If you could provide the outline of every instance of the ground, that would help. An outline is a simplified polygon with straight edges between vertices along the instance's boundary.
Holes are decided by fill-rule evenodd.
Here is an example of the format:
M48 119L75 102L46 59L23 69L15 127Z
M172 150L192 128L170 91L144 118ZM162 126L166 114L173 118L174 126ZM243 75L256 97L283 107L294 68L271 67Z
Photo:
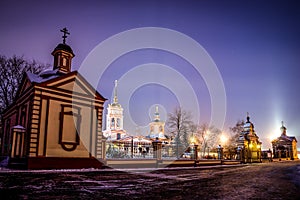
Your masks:
M152 171L132 170L128 170L127 172L114 170L75 170L37 171L10 171L0 170L0 197L4 199L113 199L300 199L300 161L287 161L283 162L278 162L253 164L225 167L219 167L176 168Z

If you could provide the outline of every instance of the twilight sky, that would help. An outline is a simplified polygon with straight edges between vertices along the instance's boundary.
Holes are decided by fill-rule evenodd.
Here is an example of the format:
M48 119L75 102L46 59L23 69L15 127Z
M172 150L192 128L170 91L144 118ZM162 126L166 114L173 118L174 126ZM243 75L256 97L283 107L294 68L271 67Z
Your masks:
M213 61L219 72L223 82L226 94L226 115L223 132L228 132L228 127L233 126L237 120L246 118L246 112L250 113L251 120L254 124L258 136L262 139L264 148L269 148L268 139L271 135L279 135L279 129L283 120L287 129L287 134L296 136L300 142L300 76L300 5L295 1L143 1L27 1L5 1L0 2L1 9L0 16L0 54L7 56L17 55L47 63L52 64L53 60L51 53L58 43L62 42L60 29L67 27L71 34L67 39L67 43L71 46L76 56L73 60L73 69L84 69L83 62L89 58L90 53L102 42L118 33L137 28L150 27L157 27L175 31L184 35L201 45ZM120 89L127 90L126 86L133 84L139 84L137 88L124 99L120 99L125 91L120 91L119 99L124 109L127 110L136 125L143 127L149 122L149 110L153 111L154 105L159 104L163 117L183 101L184 109L189 110L195 115L193 100L195 96L200 110L200 123L210 122L212 106L211 92L208 88L204 75L199 73L187 59L174 53L161 49L144 48L131 51L121 55L106 67L104 73L99 77L98 90L106 98L111 99L114 80L120 79ZM96 71L100 71L102 55L97 55L99 59L92 68ZM106 50L114 52L126 44L122 42ZM164 38L154 34L153 39L164 43ZM125 126L130 131L134 130L134 126L128 122ZM196 52L185 51L190 55ZM176 38L171 38L177 44ZM128 41L133 44L137 41ZM144 83L140 82L144 78Z

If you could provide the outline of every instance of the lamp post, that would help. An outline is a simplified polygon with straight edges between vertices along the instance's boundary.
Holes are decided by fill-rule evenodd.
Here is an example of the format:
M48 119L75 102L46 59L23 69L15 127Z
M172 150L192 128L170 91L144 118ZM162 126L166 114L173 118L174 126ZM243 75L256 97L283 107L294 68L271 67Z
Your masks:
M209 159L210 147L206 147L208 148L208 159Z
M194 133L193 136L191 138L191 146L193 158L196 160L198 159L198 145L196 145L195 140Z
M133 140L133 136L131 136L131 158L133 158L134 144Z
M162 157L161 152L162 147L162 143L158 138L157 136L156 139L156 140L152 142L154 154L153 153L153 158L156 158L157 160L161 160Z
M217 148L218 154L218 158L219 160L223 159L223 147L220 145L219 144Z
M177 133L177 136L176 140L178 141L176 141L177 155L177 159L179 159L179 130Z
M225 133L222 133L221 137L220 135L220 140L222 147L223 145L223 154L226 154L224 152L226 152L226 143L228 139ZM229 156L228 155L228 151L227 154L225 157ZM229 149L230 148L227 148L227 152Z
M237 150L237 160L241 160L241 154L240 156L241 152L241 149L238 145Z

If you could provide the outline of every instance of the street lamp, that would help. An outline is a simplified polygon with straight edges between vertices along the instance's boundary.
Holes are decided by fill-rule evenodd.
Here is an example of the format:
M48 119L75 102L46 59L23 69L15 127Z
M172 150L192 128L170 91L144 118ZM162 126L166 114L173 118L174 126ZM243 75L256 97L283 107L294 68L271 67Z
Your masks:
M208 149L208 160L209 158L209 154L210 150L209 152L210 148L211 147L207 147Z
M131 136L131 158L133 158L133 155L134 151L133 153L134 149L134 145L133 136Z
M220 138L222 146L223 144L223 147L226 143L228 139L226 135L222 134Z

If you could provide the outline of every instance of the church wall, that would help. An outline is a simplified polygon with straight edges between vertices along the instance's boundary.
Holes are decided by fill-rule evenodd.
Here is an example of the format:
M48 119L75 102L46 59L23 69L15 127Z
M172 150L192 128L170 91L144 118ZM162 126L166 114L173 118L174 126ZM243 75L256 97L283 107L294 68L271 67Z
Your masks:
M59 144L60 120L60 113L62 108L60 107L63 105L71 105L69 104L62 104L62 102L54 100L50 100L49 105L49 110L48 121L49 121L48 125L46 129L47 133L48 133L46 138L45 139L47 140L46 145L46 156L49 157L89 157L89 154L87 150L84 146L82 142L80 141L78 147L76 144L76 149L71 151L67 150L64 150L61 144ZM72 142L76 142L76 138L75 137L74 132L68 132L66 131L63 133L64 137L62 138L67 140L65 141ZM74 127L74 125L69 123L73 123L65 120L63 126L69 126L70 128ZM84 139L84 134L80 137ZM69 146L73 146L71 145L66 145ZM85 118L86 116L82 117ZM41 146L43 145L42 143Z
M102 117L98 120L97 112L102 113L102 109L103 103L98 100L93 101L91 98L79 98L75 96L72 100L73 95L60 95L58 90L53 92L47 89L39 88L37 91L37 96L38 94L42 97L40 109L40 118L38 150L38 156L55 157L70 157L87 158L91 156L96 156L97 149L101 149L98 151L102 151L102 143L98 144L97 140L102 140L101 123ZM71 149L72 145L64 145L68 148L72 150L64 149L63 146L59 143L59 139L61 125L60 122L62 107L69 107L67 111L73 111L72 106L79 109L80 115L79 132L80 138L77 145L74 145L74 149ZM76 142L75 134L67 131L65 127L69 126L70 129L74 128L73 116L69 116L67 121L64 120L62 129L63 129L62 139L71 140L66 142ZM100 133L98 130L98 125L100 128ZM31 154L31 156L36 156L35 154ZM38 114L34 112L33 115Z
M298 159L297 144L298 143L294 140L293 139L292 146L292 155L293 153L292 158L294 159Z
M12 130L11 132L12 127L16 125L17 121L17 110L13 109L8 115L3 116L3 133L1 141L2 142L1 147L2 148L1 153L4 156L8 156L10 152L11 148L12 138Z
M104 159L105 151L103 147L102 128L102 119L103 101L91 99L93 98L80 97L80 95L61 95L59 90L53 92L45 88L39 88L36 91L36 96L34 97L34 101L40 102L39 111L32 110L32 118L39 118L38 139L37 153L31 153L28 162L28 168L34 169L45 168L80 168L89 166L92 167L101 167ZM80 137L77 145L75 145L76 148L69 150L64 149L60 143L59 145L59 138L61 126L60 122L61 118L62 107L67 107L67 112L72 111L72 105L80 111L80 122L79 133ZM67 140L74 140L76 143L76 138L73 134L66 132L63 133L63 138ZM64 128L73 122L73 127L74 127L73 117L71 116L72 121L63 121L63 128L67 130L72 128ZM36 147L35 143L30 143L30 147ZM101 163L96 159L100 157ZM65 145L68 147L72 147L72 145Z
M6 156L10 155L12 151L13 145L12 147L13 141L13 135L12 128L17 125L21 125L25 128L27 133L29 129L30 123L30 108L31 98L30 91L27 91L26 93L22 95L22 97L12 104L10 108L3 113L3 134L1 140L1 155ZM27 154L27 143L23 143L23 145L21 146L23 154ZM28 137L28 133L27 135L26 133L25 137Z

